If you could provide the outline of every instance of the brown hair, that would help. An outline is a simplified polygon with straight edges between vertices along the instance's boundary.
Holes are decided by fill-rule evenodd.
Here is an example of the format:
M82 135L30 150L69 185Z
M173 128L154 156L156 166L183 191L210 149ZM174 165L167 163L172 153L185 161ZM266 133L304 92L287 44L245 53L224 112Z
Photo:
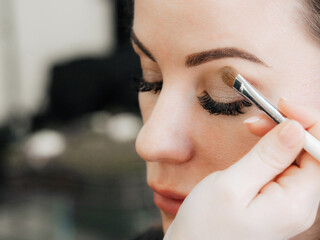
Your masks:
M306 11L305 18L307 22L307 24L312 35L319 41L320 41L320 0L305 0L306 2Z

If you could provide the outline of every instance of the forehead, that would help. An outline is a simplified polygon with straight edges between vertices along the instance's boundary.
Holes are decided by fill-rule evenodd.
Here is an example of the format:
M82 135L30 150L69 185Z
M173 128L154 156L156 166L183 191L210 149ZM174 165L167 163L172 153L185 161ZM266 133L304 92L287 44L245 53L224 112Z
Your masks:
M231 46L247 49L258 54L264 54L260 51L273 50L275 42L279 45L279 39L287 41L283 36L289 37L293 34L299 32L297 13L300 8L298 1L288 0L207 0L135 0L135 9L134 30L142 42L152 51L155 56L162 54L171 56L172 51L185 55L207 49Z

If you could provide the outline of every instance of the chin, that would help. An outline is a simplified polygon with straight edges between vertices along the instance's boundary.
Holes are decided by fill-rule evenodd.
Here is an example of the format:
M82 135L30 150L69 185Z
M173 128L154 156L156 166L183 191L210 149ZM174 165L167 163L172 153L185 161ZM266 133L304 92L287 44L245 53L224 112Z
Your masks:
M176 216L173 216L161 210L160 211L162 220L162 224L164 235L168 229L173 221L175 217Z

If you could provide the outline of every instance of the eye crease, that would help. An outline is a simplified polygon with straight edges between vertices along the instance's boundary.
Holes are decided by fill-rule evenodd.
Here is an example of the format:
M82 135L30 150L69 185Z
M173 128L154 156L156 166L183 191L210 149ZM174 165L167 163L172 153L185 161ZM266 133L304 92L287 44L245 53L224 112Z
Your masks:
M218 102L212 99L209 94L205 91L204 95L198 97L198 98L200 105L212 115L220 115L235 116L240 114L244 114L243 108L248 107L252 106L252 103L251 103L245 99L238 101L227 103ZM141 78L136 78L134 79L135 87L136 91L141 92L152 92L156 94L161 91L163 83L164 82L157 82L151 83L144 80L143 77L139 77Z

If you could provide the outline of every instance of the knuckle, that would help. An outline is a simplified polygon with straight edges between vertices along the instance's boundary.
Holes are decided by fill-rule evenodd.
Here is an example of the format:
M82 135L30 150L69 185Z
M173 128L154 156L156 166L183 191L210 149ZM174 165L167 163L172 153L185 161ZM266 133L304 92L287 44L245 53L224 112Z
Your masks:
M284 162L280 156L282 154L277 154L277 152L273 144L262 144L258 146L257 156L262 163L275 170L280 171L284 168L283 167Z

